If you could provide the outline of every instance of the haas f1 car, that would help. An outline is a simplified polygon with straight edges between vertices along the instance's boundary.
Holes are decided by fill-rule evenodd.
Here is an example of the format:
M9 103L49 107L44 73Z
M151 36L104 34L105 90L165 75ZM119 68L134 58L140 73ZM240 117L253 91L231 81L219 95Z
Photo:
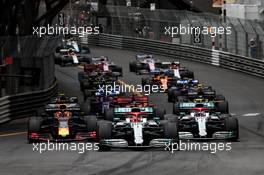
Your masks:
M81 110L81 106L77 102L77 98L73 97L65 97L63 94L51 100L53 101L46 105L44 113L39 116L30 117L28 124L28 143L34 142L45 141L80 141L90 139L96 139L96 126L97 120L96 116L90 116L82 115Z
M153 107L119 107L108 109L105 114L105 120L99 121L97 131L98 132L99 146L100 150L106 151L111 149L112 147L117 148L136 148L159 147L163 147L167 144L179 141L178 128L178 120L177 116L167 116L163 114L155 112Z

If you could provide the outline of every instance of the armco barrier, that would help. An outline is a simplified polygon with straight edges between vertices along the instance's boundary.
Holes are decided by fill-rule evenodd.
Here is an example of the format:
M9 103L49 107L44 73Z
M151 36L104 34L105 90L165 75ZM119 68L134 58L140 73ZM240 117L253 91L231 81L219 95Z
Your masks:
M123 49L132 50L140 52L152 53L162 55L173 58L178 59L182 59L200 62L233 70L260 77L264 77L264 62L262 61L221 51L215 50L205 49L198 47L186 45L169 43L152 40L139 38L135 38L123 36L104 34L98 35L90 35L88 38L88 45L93 45ZM86 42L82 44L87 44Z
M6 96L2 98L0 98L0 123L3 123L12 120L24 117L27 117L34 114L38 108L42 107L42 106L50 100L50 98L54 96L57 92L58 83L55 81L52 86L47 89L39 91L32 92L20 94L12 96Z

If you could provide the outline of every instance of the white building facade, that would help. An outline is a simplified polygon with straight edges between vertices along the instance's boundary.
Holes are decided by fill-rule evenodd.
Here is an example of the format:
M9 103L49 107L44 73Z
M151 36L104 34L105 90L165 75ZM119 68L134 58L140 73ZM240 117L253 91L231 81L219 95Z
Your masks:
M236 3L232 4L226 4L226 13L228 17L240 18L242 19L255 20L264 21L264 0L237 0Z

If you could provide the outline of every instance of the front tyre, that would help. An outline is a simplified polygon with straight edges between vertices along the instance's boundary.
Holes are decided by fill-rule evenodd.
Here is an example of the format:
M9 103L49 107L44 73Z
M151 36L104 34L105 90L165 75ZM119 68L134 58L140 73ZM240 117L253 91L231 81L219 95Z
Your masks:
M100 121L102 122L99 122L97 127L97 131L99 142L99 151L110 151L111 149L111 147L106 145L102 144L102 140L103 141L106 139L111 139L112 137L112 122L104 121Z

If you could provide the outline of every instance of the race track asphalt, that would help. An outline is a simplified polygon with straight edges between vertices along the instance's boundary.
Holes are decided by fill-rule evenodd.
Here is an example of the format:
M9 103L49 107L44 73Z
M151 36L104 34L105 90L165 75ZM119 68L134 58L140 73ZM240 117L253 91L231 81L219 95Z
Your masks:
M185 61L181 61L182 65L187 67L195 72L195 76L202 82L211 86L228 99L231 113L238 117L240 126L240 141L232 144L232 151L218 151L214 154L209 151L178 151L172 154L168 151L151 149L142 151L134 150L115 150L108 152L87 151L82 154L72 151L46 151L40 154L38 151L33 151L33 145L27 144L25 131L27 126L27 119L23 119L11 122L0 126L0 175L14 175L12 174L27 175L45 174L54 175L69 175L76 174L93 175L97 174L108 175L122 175L127 174L132 175L151 174L170 175L174 174L189 175L264 175L264 168L263 164L264 160L264 95L263 91L264 87L264 80L232 71L198 63ZM129 60L134 59L136 52L115 49L96 47L91 48L92 55L103 55L107 56L117 64L122 66L124 71L124 77L121 79L128 84L132 84L136 85L141 83L141 76L129 72L128 67ZM82 100L82 95L79 90L77 74L81 69L77 67L62 67L56 66L56 75L59 81L59 87L60 91L73 96L77 96ZM165 108L168 114L172 112L172 104L168 103L166 94L150 94L151 102L158 104L160 108ZM163 60L172 60L172 59L161 56L155 56Z

